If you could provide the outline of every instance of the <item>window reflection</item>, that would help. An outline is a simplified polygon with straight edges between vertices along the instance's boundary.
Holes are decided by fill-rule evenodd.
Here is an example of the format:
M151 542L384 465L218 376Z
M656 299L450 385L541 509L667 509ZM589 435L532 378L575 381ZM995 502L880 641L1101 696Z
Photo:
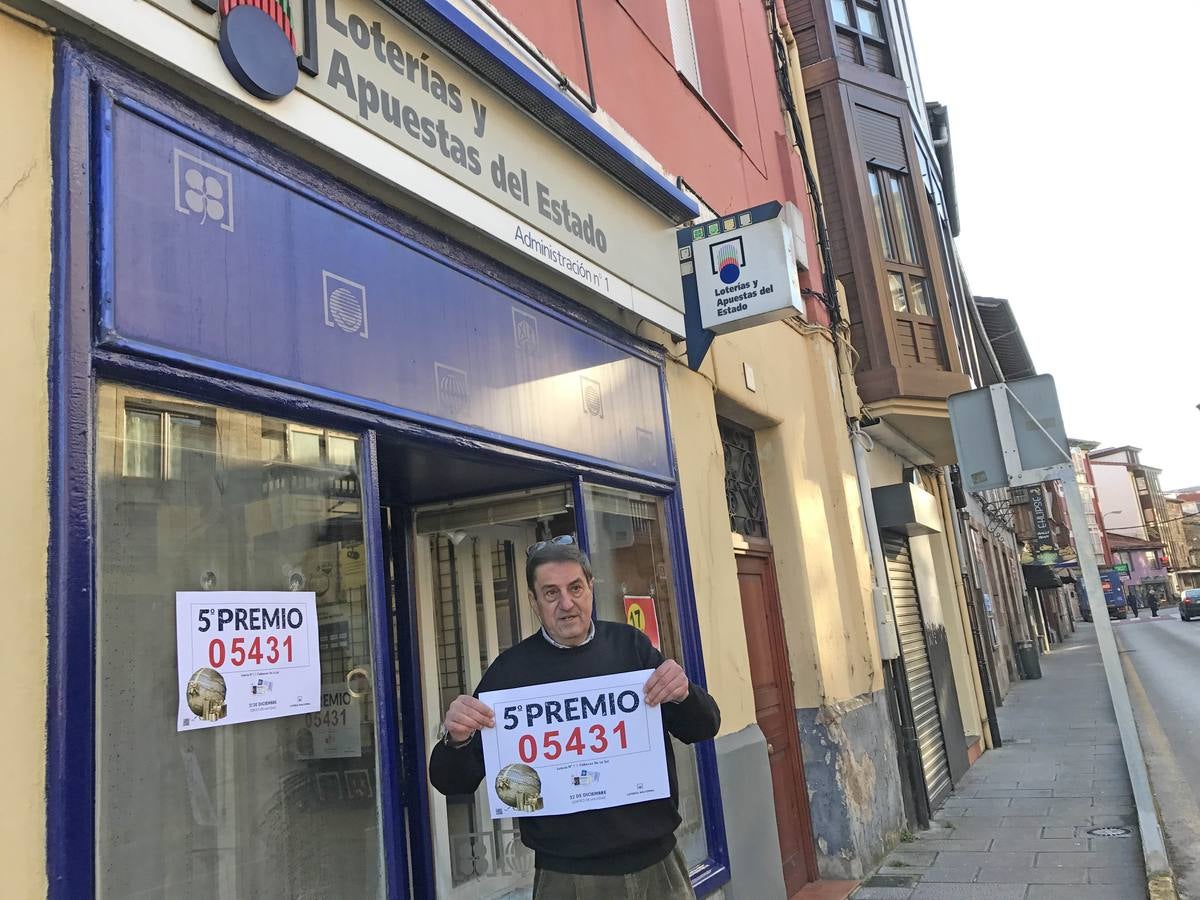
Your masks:
M98 389L97 496L97 630L96 637L97 895L101 897L242 898L383 897L374 707L368 679L357 679L355 695L337 710L178 734L174 592L184 590L310 590L316 594L323 694L345 698L348 677L371 669L366 563L355 438L341 434L338 463L313 457L302 448L297 459L277 439L290 425L268 418L105 383Z

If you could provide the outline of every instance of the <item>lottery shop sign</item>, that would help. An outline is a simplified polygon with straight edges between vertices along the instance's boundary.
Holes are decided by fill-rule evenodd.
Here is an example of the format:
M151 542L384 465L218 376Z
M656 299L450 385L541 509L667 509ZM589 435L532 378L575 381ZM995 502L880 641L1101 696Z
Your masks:
M660 707L646 705L642 689L654 670L638 671L480 694L480 699L495 711L496 726L481 733L492 818L566 814L587 809L607 808L670 796Z
M177 649L179 697L177 728L179 732L306 713L321 713L322 701L315 592L177 592L176 597Z

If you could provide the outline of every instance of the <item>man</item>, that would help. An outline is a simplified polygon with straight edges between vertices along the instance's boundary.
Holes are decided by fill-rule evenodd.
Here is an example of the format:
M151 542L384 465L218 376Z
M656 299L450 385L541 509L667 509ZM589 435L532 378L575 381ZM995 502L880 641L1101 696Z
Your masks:
M1139 602L1136 587L1130 586L1127 593L1127 602L1129 609L1135 618L1139 618Z
M1160 597L1155 587L1151 586L1147 588L1146 599L1146 603L1149 607L1153 617L1158 617L1158 612Z
M477 699L478 693L646 669L656 669L643 688L647 704L662 705L663 730L688 744L714 737L721 721L718 706L704 690L689 681L681 666L658 652L642 632L623 623L592 621L593 580L590 562L568 536L535 544L529 551L525 569L530 603L541 625L538 632L504 652L488 667L473 696L461 695L451 702L429 763L430 783L445 795L474 793L486 773L479 730L495 727L494 711ZM685 863L673 834L680 822L676 768L670 740L664 734L671 798L563 815L520 818L521 841L535 852L535 900L588 900L613 897L675 900L694 897Z

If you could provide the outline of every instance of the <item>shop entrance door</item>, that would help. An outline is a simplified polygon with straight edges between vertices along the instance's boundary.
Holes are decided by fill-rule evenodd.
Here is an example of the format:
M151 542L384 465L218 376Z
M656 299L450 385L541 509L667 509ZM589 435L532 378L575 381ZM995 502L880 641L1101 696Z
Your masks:
M389 533L411 533L410 579L412 584L425 734L431 742L451 701L459 694L472 693L489 664L505 650L536 632L538 622L527 600L524 570L527 547L540 539L576 532L573 494L570 486L561 484L403 509L397 506L384 509ZM472 898L518 893L532 885L533 855L521 842L515 819L492 819L483 786L471 795L444 797L421 782L411 789L428 793L433 881L439 898ZM406 585L398 593L393 584L392 596L402 605L408 602ZM428 755L428 746L416 751Z
M738 578L754 693L757 721L767 741L779 838L786 889L789 897L817 878L817 873L807 791L792 700L792 681L784 637L781 609L771 551L741 553L737 557Z

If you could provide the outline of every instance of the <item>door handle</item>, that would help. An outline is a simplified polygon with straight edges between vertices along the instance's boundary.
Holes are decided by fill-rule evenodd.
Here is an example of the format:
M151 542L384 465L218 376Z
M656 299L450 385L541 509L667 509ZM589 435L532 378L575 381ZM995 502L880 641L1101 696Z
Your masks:
M775 749L773 743L767 742L767 750L769 755L774 755Z

